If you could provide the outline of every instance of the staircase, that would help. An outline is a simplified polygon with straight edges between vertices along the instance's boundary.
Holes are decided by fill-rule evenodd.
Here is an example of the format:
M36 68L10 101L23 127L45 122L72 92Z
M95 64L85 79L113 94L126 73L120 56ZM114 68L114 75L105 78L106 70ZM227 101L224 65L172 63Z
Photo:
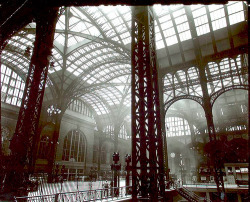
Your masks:
M199 196L193 192L184 187L178 187L178 185L176 184L174 184L174 188L179 194L180 195L187 200L191 202L211 202L211 200L208 200L205 196L205 198Z

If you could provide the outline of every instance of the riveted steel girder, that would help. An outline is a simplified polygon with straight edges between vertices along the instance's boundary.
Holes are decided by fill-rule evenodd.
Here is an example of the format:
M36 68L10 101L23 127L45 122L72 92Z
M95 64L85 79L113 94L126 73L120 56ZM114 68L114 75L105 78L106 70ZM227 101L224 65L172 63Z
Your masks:
M154 21L152 10L147 6L141 6L139 7L133 7L132 12L132 94L132 174L133 188L132 197L134 201L145 199L151 201L155 200L160 201L164 196L164 176L163 153L163 146L160 110L157 68L157 64L155 44Z
M58 8L48 8L42 10L44 11L38 14L36 22L37 22L36 37L33 53L31 60L25 87L24 94L21 107L19 113L18 119L15 132L11 141L10 147L13 157L13 161L18 169L15 173L23 173L26 166L29 168L30 173L34 164L35 159L33 158L35 150L36 142L39 135L37 132L39 120L43 98L48 70L49 59L48 59L51 54L51 50L53 46L53 42L55 26L58 12Z

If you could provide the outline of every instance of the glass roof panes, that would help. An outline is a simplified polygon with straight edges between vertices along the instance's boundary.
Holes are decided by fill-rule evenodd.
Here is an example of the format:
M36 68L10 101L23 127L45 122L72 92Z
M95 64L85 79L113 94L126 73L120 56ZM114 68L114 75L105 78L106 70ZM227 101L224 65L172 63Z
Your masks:
M173 11L174 11L184 6L182 5L184 4L172 4L168 7Z
M160 17L166 14L167 13L169 13L169 7L167 6L158 5L154 5L153 7L155 15L158 15L156 16Z
M183 8L181 9L174 12L173 11L173 15L177 29L178 32L180 37L180 41L184 41L190 39L191 39L191 34L188 22L187 21L187 17L185 13L185 9Z
M2 58L2 63L6 63L6 64L10 63L12 66L18 68L16 69L20 69L24 72L27 72L29 67L29 64L26 58L19 56L21 55L10 53L9 52L5 54L4 55L5 51L3 51L3 53L1 57L2 57L1 60Z
M63 46L65 45L65 35L63 34L55 33L54 40L55 40Z
M85 94L82 98L85 102L86 103L91 103L91 105L96 113L98 114L96 115L107 114L109 111L105 105L100 99L99 97L94 94L90 93L92 94Z
M194 67L192 67L188 69L187 74L188 79L189 93L190 95L201 96L203 95L199 79L199 73L198 68Z
M232 25L245 20L243 8L243 2L230 2L228 6L227 6L229 17L229 21L230 25Z
M198 37L199 36L210 32L209 24L208 23L208 19L205 6L199 6L198 8L196 7L190 7L193 8L192 14L193 14L195 24L197 33ZM195 9L197 10L194 10Z
M189 125L186 119L178 117L166 117L165 122L166 128L168 128L167 133L166 132L167 137L182 136L187 135L191 135L191 133Z
M222 87L222 83L220 79L219 73L220 73L219 69L218 64L214 62L209 62L211 63L208 63L206 70L206 74L208 78L208 93L210 94L221 89ZM213 78L219 78L213 81L212 79L211 81L211 76L215 77Z
M162 37L160 31L159 27L156 23L155 21L155 37L156 45L156 49L160 49L165 47Z
M20 76L16 75L18 74L12 70L4 65L3 63L1 66L1 101L12 105L20 106L22 101L23 93L25 86L25 84L23 80Z
M65 28L65 15L63 15L65 14L61 15L57 23L56 24L56 29L64 30Z
M214 31L222 28L227 26L227 25L225 17L225 13L223 5L212 5L208 6L209 9L212 22L212 26Z
M128 83L130 82L131 62L129 54L131 39L131 8L128 6L102 6L98 7L68 7L60 17L56 27L54 46L52 53L54 63L53 68L49 68L49 75L51 79L52 87L55 83L59 89L61 85L65 90L72 81L76 90L84 90L87 86L93 94L87 93L85 101L89 104L96 110L98 114L104 114L108 112L108 105L117 105L129 88ZM162 66L168 56L170 63L176 64L174 56L182 54L186 58L187 50L193 51L192 41L176 46L171 46L180 42L191 39L191 33L188 20L192 16L198 36L211 33L210 32L227 26L224 9L228 10L230 26L231 25L245 20L243 8L244 2L230 2L227 6L219 5L195 5L191 6L192 15L186 15L186 8L182 5L173 5L169 6L153 5L155 16L155 38L157 51ZM22 56L27 46L33 46L35 35L26 33L34 33L35 23L32 23L26 27L25 32L20 32L10 40L8 45L12 46L12 50L4 50L1 58L3 63L17 69L22 69L18 72L27 72L29 65L29 59ZM197 81L198 75L195 67L185 72L178 72L173 79L171 74L164 77L164 84L168 89L164 89L164 97L165 101L172 99L175 96L173 83L177 83L177 94L181 96L181 91L187 93L186 86L194 86L188 89L190 94L200 96L200 85ZM215 90L221 87L220 81L210 81L210 93ZM221 70L215 71L214 73L212 68L208 74L214 74L218 76ZM130 105L130 94L128 94L125 100L126 104ZM230 68L235 72L235 65ZM235 83L239 82L235 76ZM210 23L210 11L212 20ZM15 54L16 51L21 54ZM62 86L60 82L64 82Z

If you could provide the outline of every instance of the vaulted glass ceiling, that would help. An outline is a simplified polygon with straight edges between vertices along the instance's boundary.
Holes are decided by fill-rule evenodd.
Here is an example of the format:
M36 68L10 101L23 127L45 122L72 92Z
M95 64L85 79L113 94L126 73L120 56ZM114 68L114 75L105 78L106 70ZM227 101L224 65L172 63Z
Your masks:
M65 97L80 98L99 115L109 113L112 106L130 106L130 75L131 63L130 59L131 33L131 8L127 6L101 6L97 7L73 7L65 8L56 25L56 29L49 72L49 84L46 89L45 102L60 96ZM218 30L225 29L223 33L229 29L228 27L236 25L247 20L245 10L246 2L231 2L227 5L195 5L191 6L175 5L168 6L154 5L156 42L158 59L160 70L164 71L169 67L187 62L195 59L194 47L191 33L195 31L202 43L201 51L204 56L228 49L230 49L230 44L221 46L221 41L229 37L216 34ZM2 55L2 63L25 77L29 66L30 56L23 54L28 47L32 48L35 37L35 23L31 23L10 40ZM179 72L174 77L174 82L178 82L187 78L189 80L198 78L197 69L194 67L189 70L186 78L184 72ZM193 86L192 90L194 95L201 95L201 91L198 86ZM190 27L190 19L194 22L195 30ZM210 45L214 42L217 50ZM237 31L231 34L238 35ZM184 93L181 88L179 93Z

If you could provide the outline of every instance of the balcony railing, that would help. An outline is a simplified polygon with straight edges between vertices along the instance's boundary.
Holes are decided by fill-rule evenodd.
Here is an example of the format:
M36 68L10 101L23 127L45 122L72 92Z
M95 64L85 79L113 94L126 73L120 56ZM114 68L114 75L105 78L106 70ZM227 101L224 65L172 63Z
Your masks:
M100 189L93 190L89 190L73 192L69 192L59 193L48 195L44 195L28 197L28 196L19 197L15 197L15 201L18 202L26 201L35 202L41 201L46 202L59 202L82 201L80 202L89 201L104 201L119 199L131 198L131 191L132 187L130 186L124 187L116 187Z

